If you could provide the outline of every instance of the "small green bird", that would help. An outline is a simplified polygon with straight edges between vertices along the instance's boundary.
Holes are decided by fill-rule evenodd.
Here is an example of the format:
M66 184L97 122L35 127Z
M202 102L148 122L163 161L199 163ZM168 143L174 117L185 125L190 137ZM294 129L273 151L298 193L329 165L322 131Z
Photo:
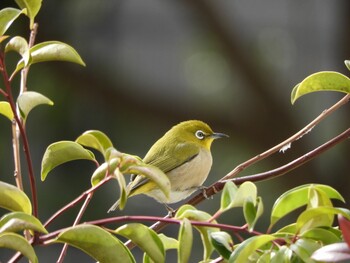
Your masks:
M134 196L140 194L145 194L164 204L169 208L166 204L176 203L186 198L202 186L208 175L212 165L212 157L210 149L213 141L218 138L228 137L226 134L213 132L211 128L206 123L196 120L188 120L180 123L174 126L150 148L143 160L146 163L157 167L161 170L168 176L171 187L169 199L168 199L152 180L140 175L132 177L132 181L127 186L128 197ZM119 205L118 200L107 212L114 211Z

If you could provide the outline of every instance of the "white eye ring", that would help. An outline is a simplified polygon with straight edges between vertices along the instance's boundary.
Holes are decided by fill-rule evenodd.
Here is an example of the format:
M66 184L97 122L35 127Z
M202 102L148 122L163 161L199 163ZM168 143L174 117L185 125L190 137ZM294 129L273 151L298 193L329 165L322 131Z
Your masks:
M205 133L203 131L199 130L197 131L196 131L195 135L198 139L203 140L205 137Z

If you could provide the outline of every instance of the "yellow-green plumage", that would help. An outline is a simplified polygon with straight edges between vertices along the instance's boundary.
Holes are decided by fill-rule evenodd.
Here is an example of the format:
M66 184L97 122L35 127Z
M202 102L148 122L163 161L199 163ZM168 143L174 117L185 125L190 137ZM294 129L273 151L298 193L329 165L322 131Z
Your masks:
M146 163L157 167L161 170L168 176L171 186L170 196L168 200L163 193L154 182L143 176L138 176L127 186L129 191L128 197L140 194L145 194L152 197L162 203L175 203L187 197L202 186L209 173L212 163L212 158L210 150L211 145L214 139L223 137L228 135L220 133L214 133L210 127L206 123L196 120L192 120L179 123L173 127L150 148L143 160ZM118 205L117 203L109 210L115 210Z

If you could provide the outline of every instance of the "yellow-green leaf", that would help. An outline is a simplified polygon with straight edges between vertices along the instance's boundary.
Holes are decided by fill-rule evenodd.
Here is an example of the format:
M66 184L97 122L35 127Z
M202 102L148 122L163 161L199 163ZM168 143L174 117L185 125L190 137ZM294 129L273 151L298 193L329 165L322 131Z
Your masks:
M34 20L35 17L38 13L41 7L42 0L14 0L21 9L26 9L26 14L29 18L30 20L30 26L31 30L33 28Z
M216 231L218 232L213 232L210 234L212 243L221 256L228 260L232 252L233 246L234 244L231 236L226 232L220 231Z
M121 258L125 263L132 262L136 262L130 252L122 242L118 239L105 230L97 226L87 224L83 224L68 229L59 234L55 241L60 242L66 243L81 250L99 262L102 263L120 262Z
M14 116L13 111L12 113L11 107L9 103L5 101L0 101L0 114L4 116L10 120L11 121L13 120Z
M193 239L193 235L192 226L190 222L187 218L184 218L181 223L180 229L179 230L179 234L178 238L179 242L178 257L178 263L182 263L183 262L185 263L189 261L192 249Z
M90 151L84 148L79 144L75 142L69 141L60 141L49 145L45 152L42 160L41 169L41 179L43 182L46 178L48 173L57 166L70 161L77 160L85 159L86 160L95 161L94 154Z
M292 105L300 97L309 93L319 91L335 91L347 93L350 93L350 79L346 76L340 73L331 71L324 71L322 72L314 73L303 80L300 84L296 85L292 91L291 95L291 99Z
M6 248L21 252L25 257L29 259L29 261L33 263L37 263L38 261L37 257L33 248L25 238L17 234L13 233L4 233L0 234L0 247Z
M26 229L35 231L40 232L46 234L48 233L44 226L41 223L37 218L29 214L22 212L13 212L11 213L5 214L0 220L0 233L5 232L17 232L22 231Z
M2 36L11 25L17 18L22 12L21 10L13 8L5 8L1 10L0 11L0 35Z
M141 164L139 165L132 165L128 167L129 168L124 171L121 172L126 173L139 175L142 175L148 178L155 183L164 194L167 197L169 197L170 191L170 187L171 187L169 179L167 175L158 168L154 166L145 164Z
M29 50L31 57L30 65L41 62L56 61L62 61L75 63L80 65L85 66L85 64L75 49L67 44L57 41L49 41L43 42L38 44L34 46ZM13 74L17 72L22 69L25 65L23 58L18 63L14 73Z
M160 262L158 263L164 262L165 258L165 252L164 247L162 242L155 231L142 224L138 223L129 223L131 224L126 224L122 226L115 230L115 234L116 233L125 237L129 239L141 249L155 262Z
M244 262L249 262L249 257L258 249L262 246L276 239L278 239L277 238L271 235L261 235L257 236L254 236L243 241L233 252L230 257L229 262L229 263Z
M105 158L106 160L106 153L108 149L113 147L113 145L110 139L103 132L96 130L90 130L85 132L76 139L76 142L86 147L89 147L99 151Z
M5 52L13 51L18 53L22 56L24 63L25 66L27 66L30 60L30 57L29 46L25 38L19 36L15 36L8 42L5 48Z
M32 91L28 91L21 93L17 100L18 105L22 116L25 120L26 119L30 111L37 106L46 104L52 106L53 102L42 94Z
M12 211L17 211L24 212L28 214L32 214L32 208L31 203L29 199L25 193L18 188L10 184L5 183L0 181L0 207Z
M120 163L120 159L118 158L114 158L109 161L102 164L95 170L91 178L91 182L92 186L94 186L98 184L101 181L108 175L109 175L113 174L116 169L118 168L118 164Z

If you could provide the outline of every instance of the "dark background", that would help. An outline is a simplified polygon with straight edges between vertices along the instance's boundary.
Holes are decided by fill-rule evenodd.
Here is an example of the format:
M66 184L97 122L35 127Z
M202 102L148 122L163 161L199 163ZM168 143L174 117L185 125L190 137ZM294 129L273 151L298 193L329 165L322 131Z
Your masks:
M240 163L272 147L298 131L324 110L341 98L343 94L326 92L307 95L291 105L290 94L293 87L307 76L317 71L328 70L336 71L349 75L343 61L350 58L349 21L350 1L293 1L289 0L277 1L228 0L206 1L142 1L138 0L120 1L96 1L73 0L69 1L45 1L36 20L39 24L37 42L58 40L74 46L87 64L86 69L74 64L58 62L37 64L30 68L28 89L40 92L55 102L54 107L42 106L30 113L27 126L39 194L39 216L42 222L60 208L89 188L94 165L86 161L79 161L61 166L50 173L45 182L40 182L40 165L42 156L48 144L61 140L73 140L86 130L97 129L107 134L120 151L143 156L151 145L173 125L183 120L200 119L208 123L215 131L227 133L231 138L215 142L212 148L214 163L211 173L205 184L209 185L222 177ZM263 199L266 210L257 230L265 232L274 200L288 189L306 183L324 183L334 187L349 201L349 142L346 141L309 163L279 178L257 184L259 194ZM284 154L280 153L244 171L241 175L253 174L275 168L322 144L347 128L349 119L349 105L346 105L297 142ZM10 123L0 116L0 180L14 184ZM117 198L117 183L111 182L97 191L82 221L104 218L108 209ZM113 215L165 215L165 208L151 199L142 196L130 199L126 209ZM52 245L50 249L36 248L40 259L49 262L57 259L62 245ZM220 218L220 222L238 225L243 225L242 209L235 209ZM79 207L64 214L49 230L72 225ZM21 17L7 34L29 36L26 18ZM93 261L74 248L70 248L65 262ZM198 208L213 214L218 206L219 194L213 199L200 204ZM193 249L193 262L199 261L202 253L201 249ZM165 232L177 236L177 227L169 227ZM14 5L12 1L2 1L1 8ZM9 60L19 59L15 54L9 54ZM29 187L26 181L26 191L30 197ZM17 91L18 79L13 87Z

